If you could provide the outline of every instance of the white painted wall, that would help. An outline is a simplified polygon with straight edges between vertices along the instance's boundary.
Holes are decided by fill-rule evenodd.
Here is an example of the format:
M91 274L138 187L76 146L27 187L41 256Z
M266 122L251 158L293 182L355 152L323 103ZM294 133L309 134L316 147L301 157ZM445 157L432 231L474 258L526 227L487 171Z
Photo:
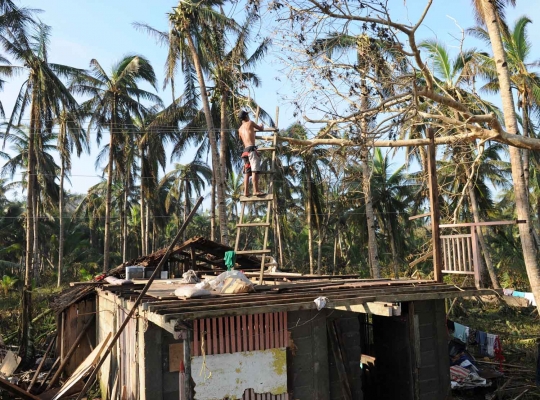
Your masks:
M270 393L276 395L287 393L287 374L286 351L285 347L261 351L241 352L229 354L202 356L192 358L192 377L195 382L196 400L220 400L226 397L233 399L241 399L246 389L252 389L257 393Z

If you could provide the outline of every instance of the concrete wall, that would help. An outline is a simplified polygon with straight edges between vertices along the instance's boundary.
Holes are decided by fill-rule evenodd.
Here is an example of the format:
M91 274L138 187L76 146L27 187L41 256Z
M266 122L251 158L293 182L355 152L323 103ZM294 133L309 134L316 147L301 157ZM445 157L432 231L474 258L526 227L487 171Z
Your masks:
M193 379L195 383L196 399L207 400L222 400L223 398L238 399L242 398L246 389L252 389L257 394L266 394L279 395L287 393L287 375L286 348L276 348L267 350L253 351L193 357L192 362Z
M304 311L288 312L288 328L291 340L288 358L289 382L289 391L293 393L292 399L330 400L329 377L328 348L327 344L326 309L319 312L315 310L308 310Z
M428 301L414 301L410 308L410 315L414 321L413 340L415 349L416 381L416 399L421 400L431 400L446 399L450 390L449 361L448 350L448 335L446 327L446 316L444 300L432 300Z
M361 349L360 342L360 331L359 314L351 312L340 311L336 311L328 315L328 324L334 324L336 328L338 339L343 349L342 355L353 400L363 400L362 383L362 378L360 366ZM337 400L345 399L335 360L332 352L329 347L329 368L330 390L330 399Z

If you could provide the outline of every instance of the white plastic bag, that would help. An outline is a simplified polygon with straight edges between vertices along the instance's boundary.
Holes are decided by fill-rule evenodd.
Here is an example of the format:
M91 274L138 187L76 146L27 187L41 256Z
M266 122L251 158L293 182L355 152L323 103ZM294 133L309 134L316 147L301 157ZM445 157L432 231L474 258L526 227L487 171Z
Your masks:
M216 291L221 293L226 279L231 278L240 279L244 283L249 286L255 285L240 271L233 270L231 271L227 271L222 273L216 277L207 281L211 288Z
M182 274L182 277L181 282L184 283L196 283L200 282L200 280L196 274L191 268L190 270L189 270Z
M321 297L316 298L314 301L317 307L318 312L319 311L323 309L326 305L328 301L328 298L326 297L321 296Z
M204 296L208 296L212 293L208 290L202 289L196 287L196 285L183 285L175 290L174 295L178 297L187 298L195 298Z

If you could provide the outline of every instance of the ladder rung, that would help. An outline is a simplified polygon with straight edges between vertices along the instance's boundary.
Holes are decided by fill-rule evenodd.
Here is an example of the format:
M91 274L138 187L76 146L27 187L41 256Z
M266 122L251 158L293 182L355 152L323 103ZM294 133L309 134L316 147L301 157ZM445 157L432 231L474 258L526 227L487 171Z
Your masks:
M268 249L266 250L248 250L236 251L236 254L267 254L272 252L272 250Z
M270 223L240 223L242 224L237 224L236 227L251 227L266 226L270 226Z
M274 147L261 147L263 148L258 148L257 151L274 151L277 149Z
M250 202L265 201L269 201L273 200L273 194L268 194L264 196L248 196L250 197L242 196L240 197L240 201L243 202Z

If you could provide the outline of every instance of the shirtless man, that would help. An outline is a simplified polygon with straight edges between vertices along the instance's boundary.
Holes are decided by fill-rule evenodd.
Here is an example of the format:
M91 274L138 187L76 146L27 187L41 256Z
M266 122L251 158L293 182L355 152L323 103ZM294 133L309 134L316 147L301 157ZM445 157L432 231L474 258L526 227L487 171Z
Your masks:
M241 111L239 117L242 122L242 124L239 129L239 134L245 148L242 154L242 158L245 162L244 169L244 196L249 196L249 178L252 174L253 192L253 196L263 196L265 193L259 191L258 184L258 173L260 172L261 164L260 156L255 145L255 131L262 131L264 127L261 123L261 127L249 119L249 113L246 111Z

